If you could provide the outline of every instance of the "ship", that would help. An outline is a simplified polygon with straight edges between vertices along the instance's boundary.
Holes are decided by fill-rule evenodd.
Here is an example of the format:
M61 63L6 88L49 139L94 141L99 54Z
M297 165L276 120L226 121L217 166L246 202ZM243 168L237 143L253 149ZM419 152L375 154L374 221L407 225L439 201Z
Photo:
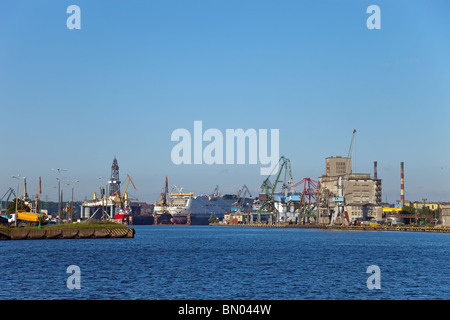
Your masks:
M227 212L230 212L232 208L236 203L238 199L238 196L229 194L221 195L217 186L213 193L209 195L199 195L197 196L192 192L185 193L182 188L175 186L168 195L168 198L165 206L161 205L161 201L155 203L154 212L158 217L158 224L180 224L201 225L205 225L209 224L209 220L212 215L221 220ZM175 188L178 192L173 192Z

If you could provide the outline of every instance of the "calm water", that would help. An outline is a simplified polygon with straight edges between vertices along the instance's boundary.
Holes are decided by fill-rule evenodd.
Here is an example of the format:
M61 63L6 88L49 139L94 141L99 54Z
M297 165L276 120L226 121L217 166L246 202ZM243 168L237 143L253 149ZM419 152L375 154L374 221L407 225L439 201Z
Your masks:
M437 234L394 232L375 232L242 228L198 226L134 226L136 234L134 239L105 239L0 241L0 299L222 299L413 299L450 299L450 234ZM366 283L369 276L366 272L369 265L378 265L381 271L381 290L368 290ZM71 275L65 272L69 265L78 265L81 271L81 289L68 290L66 280Z

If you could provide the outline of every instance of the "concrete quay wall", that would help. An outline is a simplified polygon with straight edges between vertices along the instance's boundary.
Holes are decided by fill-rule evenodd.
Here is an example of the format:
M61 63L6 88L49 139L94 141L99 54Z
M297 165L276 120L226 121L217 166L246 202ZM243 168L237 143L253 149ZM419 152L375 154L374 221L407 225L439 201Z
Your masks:
M275 228L289 228L312 229L337 230L352 231L392 231L415 232L423 232L446 233L450 233L450 228L444 227L419 227L403 226L399 227L385 226L341 226L335 225L313 224L308 225L286 224L256 224L258 223L250 224L231 224L213 223L209 225L218 226L243 227Z
M18 228L16 229L0 229L0 240L22 240L45 239L83 239L90 238L94 239L101 238L134 238L135 230L131 228L90 228L68 229L34 229Z

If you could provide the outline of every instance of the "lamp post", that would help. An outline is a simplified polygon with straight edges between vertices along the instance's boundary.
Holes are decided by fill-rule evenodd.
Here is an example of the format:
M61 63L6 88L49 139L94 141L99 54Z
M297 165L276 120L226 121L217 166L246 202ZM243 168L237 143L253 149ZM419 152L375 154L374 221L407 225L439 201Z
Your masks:
M102 221L107 219L107 201L106 196L107 192L108 178L106 177L101 176L97 179L106 179L105 186L104 190L103 187L103 185L101 185L100 189L103 189L102 199L102 217L101 219Z
M74 180L70 181L67 182L70 182L66 185L70 185L71 182L72 188L72 193L71 208L70 221L73 222L73 206L74 190L74 184L80 181L78 180Z
M425 206L427 198L422 198L423 202L423 213L425 213ZM427 219L423 220L426 221L426 220Z
M57 179L58 181L58 224L62 223L61 222L61 200L60 183L60 172L63 171L69 171L66 169L62 169L58 168L56 169L52 168L52 171L56 171L58 175Z
M20 178L24 179L27 177L21 177L19 173L17 176L12 176L12 178L14 178L18 180L17 185L17 190L15 202L15 225L17 228L18 212L18 200L19 188Z
M436 211L439 211L438 212L439 215L440 211L440 204L438 201L438 206L437 210L436 210L434 210L434 226L436 226L437 222L436 215Z

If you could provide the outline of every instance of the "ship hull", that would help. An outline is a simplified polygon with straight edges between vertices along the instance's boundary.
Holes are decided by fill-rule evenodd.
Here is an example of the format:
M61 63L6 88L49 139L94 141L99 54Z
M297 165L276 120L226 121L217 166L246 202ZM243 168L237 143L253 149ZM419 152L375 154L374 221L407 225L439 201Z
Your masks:
M140 215L138 216L133 216L132 215L130 224L135 225L153 225L154 223L154 219L153 215Z
M185 224L196 225L208 225L210 217L214 214L219 220L223 219L226 212L229 212L238 199L234 196L198 196L194 197L193 194L171 194L171 199L168 206L165 207L167 218L165 219L160 219L162 211L161 206L155 204L154 211L158 216L156 224L170 224L181 225Z

